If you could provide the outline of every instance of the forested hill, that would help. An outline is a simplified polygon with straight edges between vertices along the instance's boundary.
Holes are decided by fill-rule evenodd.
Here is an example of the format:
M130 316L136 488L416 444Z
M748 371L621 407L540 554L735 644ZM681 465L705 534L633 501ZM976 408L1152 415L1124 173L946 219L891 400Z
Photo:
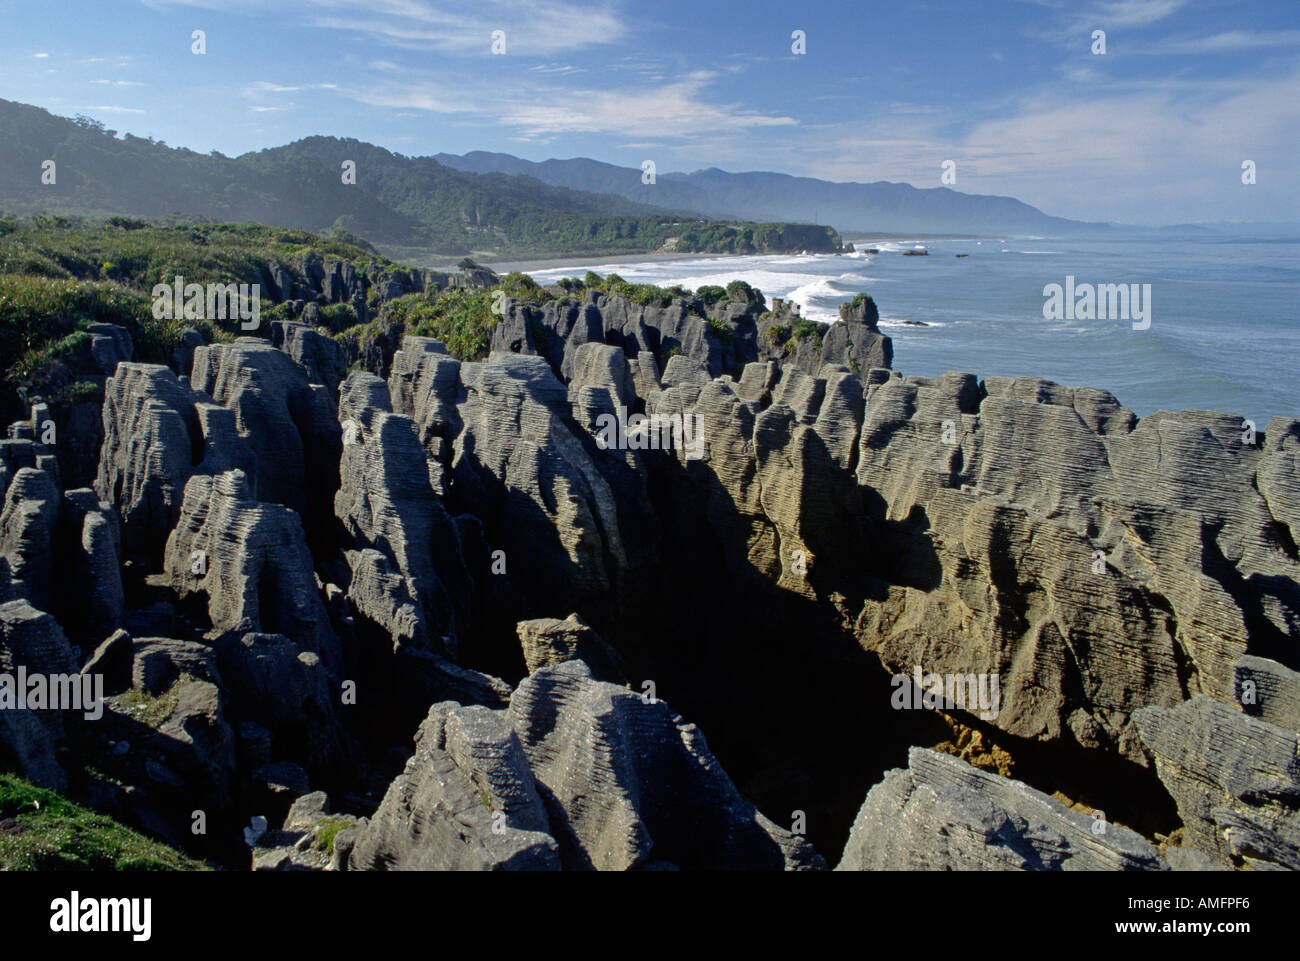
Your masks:
M360 141L318 137L232 158L216 152L205 154L114 131L90 117L62 118L36 107L0 100L0 212L10 215L53 214L95 216L165 217L174 214L223 221L251 221L317 231L338 227L367 238L391 256L418 262L422 257L473 254L548 255L654 251L738 253L839 250L840 238L832 228L807 225L729 223L642 205L620 197L558 187L529 176L472 173L452 169L432 159L406 157ZM355 163L355 179L344 176L346 161Z

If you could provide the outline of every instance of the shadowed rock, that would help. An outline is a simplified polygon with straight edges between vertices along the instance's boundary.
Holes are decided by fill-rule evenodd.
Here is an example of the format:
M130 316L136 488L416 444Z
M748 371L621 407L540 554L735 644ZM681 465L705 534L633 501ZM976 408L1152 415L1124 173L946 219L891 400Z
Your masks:
M434 705L416 735L416 751L403 773L395 780L369 823L359 830L352 849L349 866L355 870L556 870L560 865L555 841L549 834L545 811L516 734L508 726L506 712L445 702Z
M1100 823L1021 783L976 769L960 759L920 748L910 749L908 768L888 771L883 781L872 788L859 812L837 870L1017 870L1066 871L1166 869L1155 848L1135 832L1116 825Z
M1153 753L1158 775L1175 801L1186 832L1185 845L1221 861L1260 869L1275 868L1300 869L1300 733L1248 716L1206 696L1200 695L1172 709L1146 708L1134 715L1143 740ZM1295 685L1294 671L1285 683Z
M822 867L822 861L806 842L774 825L742 798L709 749L701 732L672 712L663 701L648 701L624 688L596 681L582 661L570 661L532 673L513 694L508 715L541 790L566 867L614 870L669 866L710 869L805 869Z
M16 472L9 486L0 509L0 602L23 598L41 609L54 609L56 589L55 578L56 543L61 495L54 481L46 471L24 466Z
M600 680L619 684L624 683L619 656L575 613L565 619L545 618L521 621L516 628L523 651L525 664L529 672L571 660L581 660L589 667L593 676Z
M340 668L341 653L319 592L299 517L287 507L255 501L247 476L241 471L231 471L214 478L198 474L187 485L179 523L168 540L164 565L173 589L182 599L194 593L207 596L207 611L215 633L230 631L285 634L302 647L319 655L331 673Z
M17 670L24 667L28 675L66 675L79 682L75 652L52 616L38 610L25 600L19 599L0 604L0 674L6 677L0 689L0 749L15 760L22 775L44 787L61 790L67 786L67 778L56 756L57 747L64 735L63 711L17 709Z
M454 655L466 622L468 600L474 587L462 559L458 529L432 487L426 454L408 417L392 413L385 383L374 375L358 372L351 375L343 387L338 416L345 426L340 488L335 498L335 510L348 536L346 555L352 576L347 595L358 611L388 633L396 649L411 646Z

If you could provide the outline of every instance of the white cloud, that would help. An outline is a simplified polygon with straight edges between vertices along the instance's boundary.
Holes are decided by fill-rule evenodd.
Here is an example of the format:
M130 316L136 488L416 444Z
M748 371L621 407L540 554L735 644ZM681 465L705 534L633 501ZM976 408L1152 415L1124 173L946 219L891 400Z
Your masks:
M1187 37L1173 38L1138 49L1137 53L1194 55L1201 54L1228 53L1277 47L1290 47L1300 45L1300 30L1282 30L1262 32L1241 31L1237 30L1201 37Z
M1172 15L1185 5L1186 0L1114 0L1098 4L1089 15L1092 19L1101 21L1098 25L1106 28L1142 27L1155 23Z
M607 3L582 3L571 0L531 0L525 4L512 0L446 0L436 3L418 0L284 0L277 12L297 14L310 26L368 36L396 47L490 56L493 30L506 30L508 55L547 56L619 41L627 31L615 9ZM266 12L266 4L260 0L145 0L151 7L186 6L254 14Z
M1207 88L1155 85L1146 89L1098 92L1072 97L1058 93L1024 99L1006 116L973 124L956 138L944 135L956 118L885 117L865 135L847 126L830 139L834 151L808 150L808 166L815 175L835 179L883 179L908 181L920 186L937 186L942 159L958 161L958 191L1012 195L1053 214L1081 219L1139 222L1178 222L1213 218L1241 203L1265 200L1262 187L1243 195L1239 177L1241 160L1254 159L1262 171L1291 171L1300 127L1300 69L1288 74ZM1280 205L1272 219L1300 216L1300 204L1279 175L1271 202ZM1204 204L1217 204L1221 213L1203 217Z
M518 102L508 105L501 119L504 124L520 128L527 137L561 133L612 133L636 137L655 136L666 139L689 139L704 135L797 125L797 119L784 115L763 113L737 105L708 103L700 95L708 75L696 75L680 81L656 87L641 88L571 90L566 92L562 102L535 99L531 102Z
M32 55L34 59L48 59L50 55L46 52L39 52Z

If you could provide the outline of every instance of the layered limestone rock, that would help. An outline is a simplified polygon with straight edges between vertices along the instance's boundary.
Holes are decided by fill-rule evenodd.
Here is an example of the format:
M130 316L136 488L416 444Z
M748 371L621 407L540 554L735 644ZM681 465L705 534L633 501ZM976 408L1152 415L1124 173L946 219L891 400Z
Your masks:
M288 508L255 500L248 477L241 471L231 471L214 477L195 475L187 484L178 524L167 541L164 566L173 590L182 598L198 593L207 597L207 610L214 633L277 633L286 635L302 648L317 654L330 672L337 672L342 656L322 600L299 518Z
M566 389L541 357L494 353L487 363L459 363L434 351L418 351L395 368L394 391L397 412L411 417L432 463L435 482L440 478L457 513L467 513L481 519L493 551L503 551L507 561L527 563L530 576L524 586L533 607L578 606L578 599L607 598L634 566L627 546L629 539L646 553L655 529L644 492L644 474L628 451L598 449L593 436L573 423Z
M758 291L737 288L720 300L703 300L690 294L648 304L618 294L607 295L591 289L580 299L570 296L538 306L507 298L502 304L501 321L492 329L492 352L540 355L565 383L585 384L583 349L588 345L617 348L624 354L643 401L655 384L655 373L674 357L681 356L701 366L710 378L735 372L748 363L771 358L816 376L824 365L842 365L863 373L871 367L888 367L893 357L890 339L878 331L875 305L869 298L841 309L841 321L829 326L812 324L817 336L790 336L791 323L809 324L798 316L797 308L776 301L772 313Z
M1261 869L1300 869L1300 735L1295 724L1293 693L1300 684L1300 674L1255 658L1245 659L1239 679L1270 678L1251 694L1257 706L1277 700L1266 716L1290 725L1286 727L1248 715L1202 694L1173 708L1144 708L1134 716L1143 740L1154 756L1157 773L1177 804L1185 830L1184 845L1224 863Z
M346 368L343 350L335 339L320 331L305 324L288 321L274 321L272 325L272 345L280 349L305 370L309 383L324 385L332 397L337 397L339 385L345 374Z
M17 471L8 487L0 514L0 602L23 598L40 609L54 610L56 595L55 564L61 494L48 472L24 466Z
M1134 831L1081 814L1025 784L976 769L960 759L921 748L910 749L908 768L888 771L883 781L871 789L859 812L837 870L1028 870L1045 871L1166 870L1155 848Z
M804 869L822 867L821 859L806 842L773 824L743 799L709 749L702 733L661 702L594 679L584 662L574 660L536 671L522 681L512 697L508 714L536 780L546 787L544 795L563 861L569 867L620 870L651 867L719 869Z
M1199 412L1159 413L1138 422L1107 393L1031 380L988 379L983 399L972 377L950 374L936 381L892 380L871 390L859 450L857 481L869 490L877 530L893 530L929 563L910 563L889 579L888 599L863 606L858 634L894 670L1001 674L1005 709L996 724L1020 736L1055 739L1066 730L1083 746L1112 748L1140 760L1130 717L1142 705L1171 706L1200 691L1227 700L1232 663L1249 648L1275 650L1294 640L1300 571L1254 482L1260 451L1244 445L1236 418Z
M257 499L287 506L300 515L313 541L330 530L341 450L341 431L335 415L335 404L327 385L310 381L307 370L262 339L241 337L232 344L217 344L196 348L190 385L235 413L237 434L253 457L253 469L247 472Z
M862 375L874 368L888 368L892 366L893 355L891 339L880 332L878 326L879 317L877 307L871 297L841 305L838 309L840 321L831 325L823 337L822 361L824 374L824 365L842 365Z
M436 704L419 733L416 753L354 845L351 864L358 868L551 868L613 870L682 868L805 869L824 866L807 843L772 824L740 796L698 732L662 703L594 679L583 661L572 660L536 671L519 685L506 711Z
M1300 731L1300 674L1273 660L1248 655L1240 659L1235 666L1233 684L1234 698L1246 715L1288 730Z
M113 633L122 620L125 608L125 594L120 572L122 535L119 520L111 505L98 499L93 490L85 488L65 492L62 504L62 542L59 553L69 586L84 603L65 607L66 629L90 643L97 644Z
M76 653L52 616L35 608L24 598L0 604L0 673L5 679L0 688L0 752L13 759L23 776L44 787L60 790L67 786L67 776L60 764L56 752L65 732L64 715L75 713L50 709L34 710L18 704L19 669L25 671L24 678L43 674L47 688L60 676L79 681ZM28 686L23 690L24 702L33 689ZM84 710L93 713L93 705L83 704Z
M196 473L210 474L236 468L251 470L253 459L238 437L235 415L197 395L166 366L123 362L106 382L103 415L104 436L94 490L98 498L116 507L122 523L124 556L160 560L166 540L177 521L186 482Z
M518 738L508 724L505 712L447 702L435 704L416 735L416 751L368 824L359 830L352 849L350 867L361 870L556 870L561 866L556 843L550 834L546 813Z
M299 761L311 773L336 771L352 750L336 705L333 685L318 654L304 650L284 635L252 633L240 637L228 636L217 643L215 654L230 715L244 722L254 722L272 734L271 754L274 759Z
M533 619L519 622L516 628L527 669L531 673L542 668L572 660L582 660L597 679L617 683L622 682L622 670L618 654L590 627L576 613L563 620L552 618Z
M454 655L465 625L473 585L462 557L458 530L432 485L425 451L409 417L392 413L385 382L371 374L360 372L350 375L342 390L338 419L345 425L340 487L335 497L335 510L347 534L346 557L352 574L347 596L359 612L390 635L395 649L409 646Z

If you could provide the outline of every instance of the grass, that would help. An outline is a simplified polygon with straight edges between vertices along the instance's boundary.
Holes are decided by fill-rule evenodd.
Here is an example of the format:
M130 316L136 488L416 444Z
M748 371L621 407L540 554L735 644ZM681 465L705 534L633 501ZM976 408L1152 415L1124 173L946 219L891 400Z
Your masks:
M116 699L116 710L156 730L170 716L178 702L179 698L174 689L183 682L197 680L190 675L182 673L173 685L164 693L155 697L143 691L132 689L125 692Z
M107 817L68 800L55 792L40 788L12 773L0 772L0 871L99 870L207 870L206 866L159 842L153 841Z
M354 826L355 822L345 818L326 817L317 824L314 842L315 848L332 854L334 850L334 843L339 833L348 828Z

